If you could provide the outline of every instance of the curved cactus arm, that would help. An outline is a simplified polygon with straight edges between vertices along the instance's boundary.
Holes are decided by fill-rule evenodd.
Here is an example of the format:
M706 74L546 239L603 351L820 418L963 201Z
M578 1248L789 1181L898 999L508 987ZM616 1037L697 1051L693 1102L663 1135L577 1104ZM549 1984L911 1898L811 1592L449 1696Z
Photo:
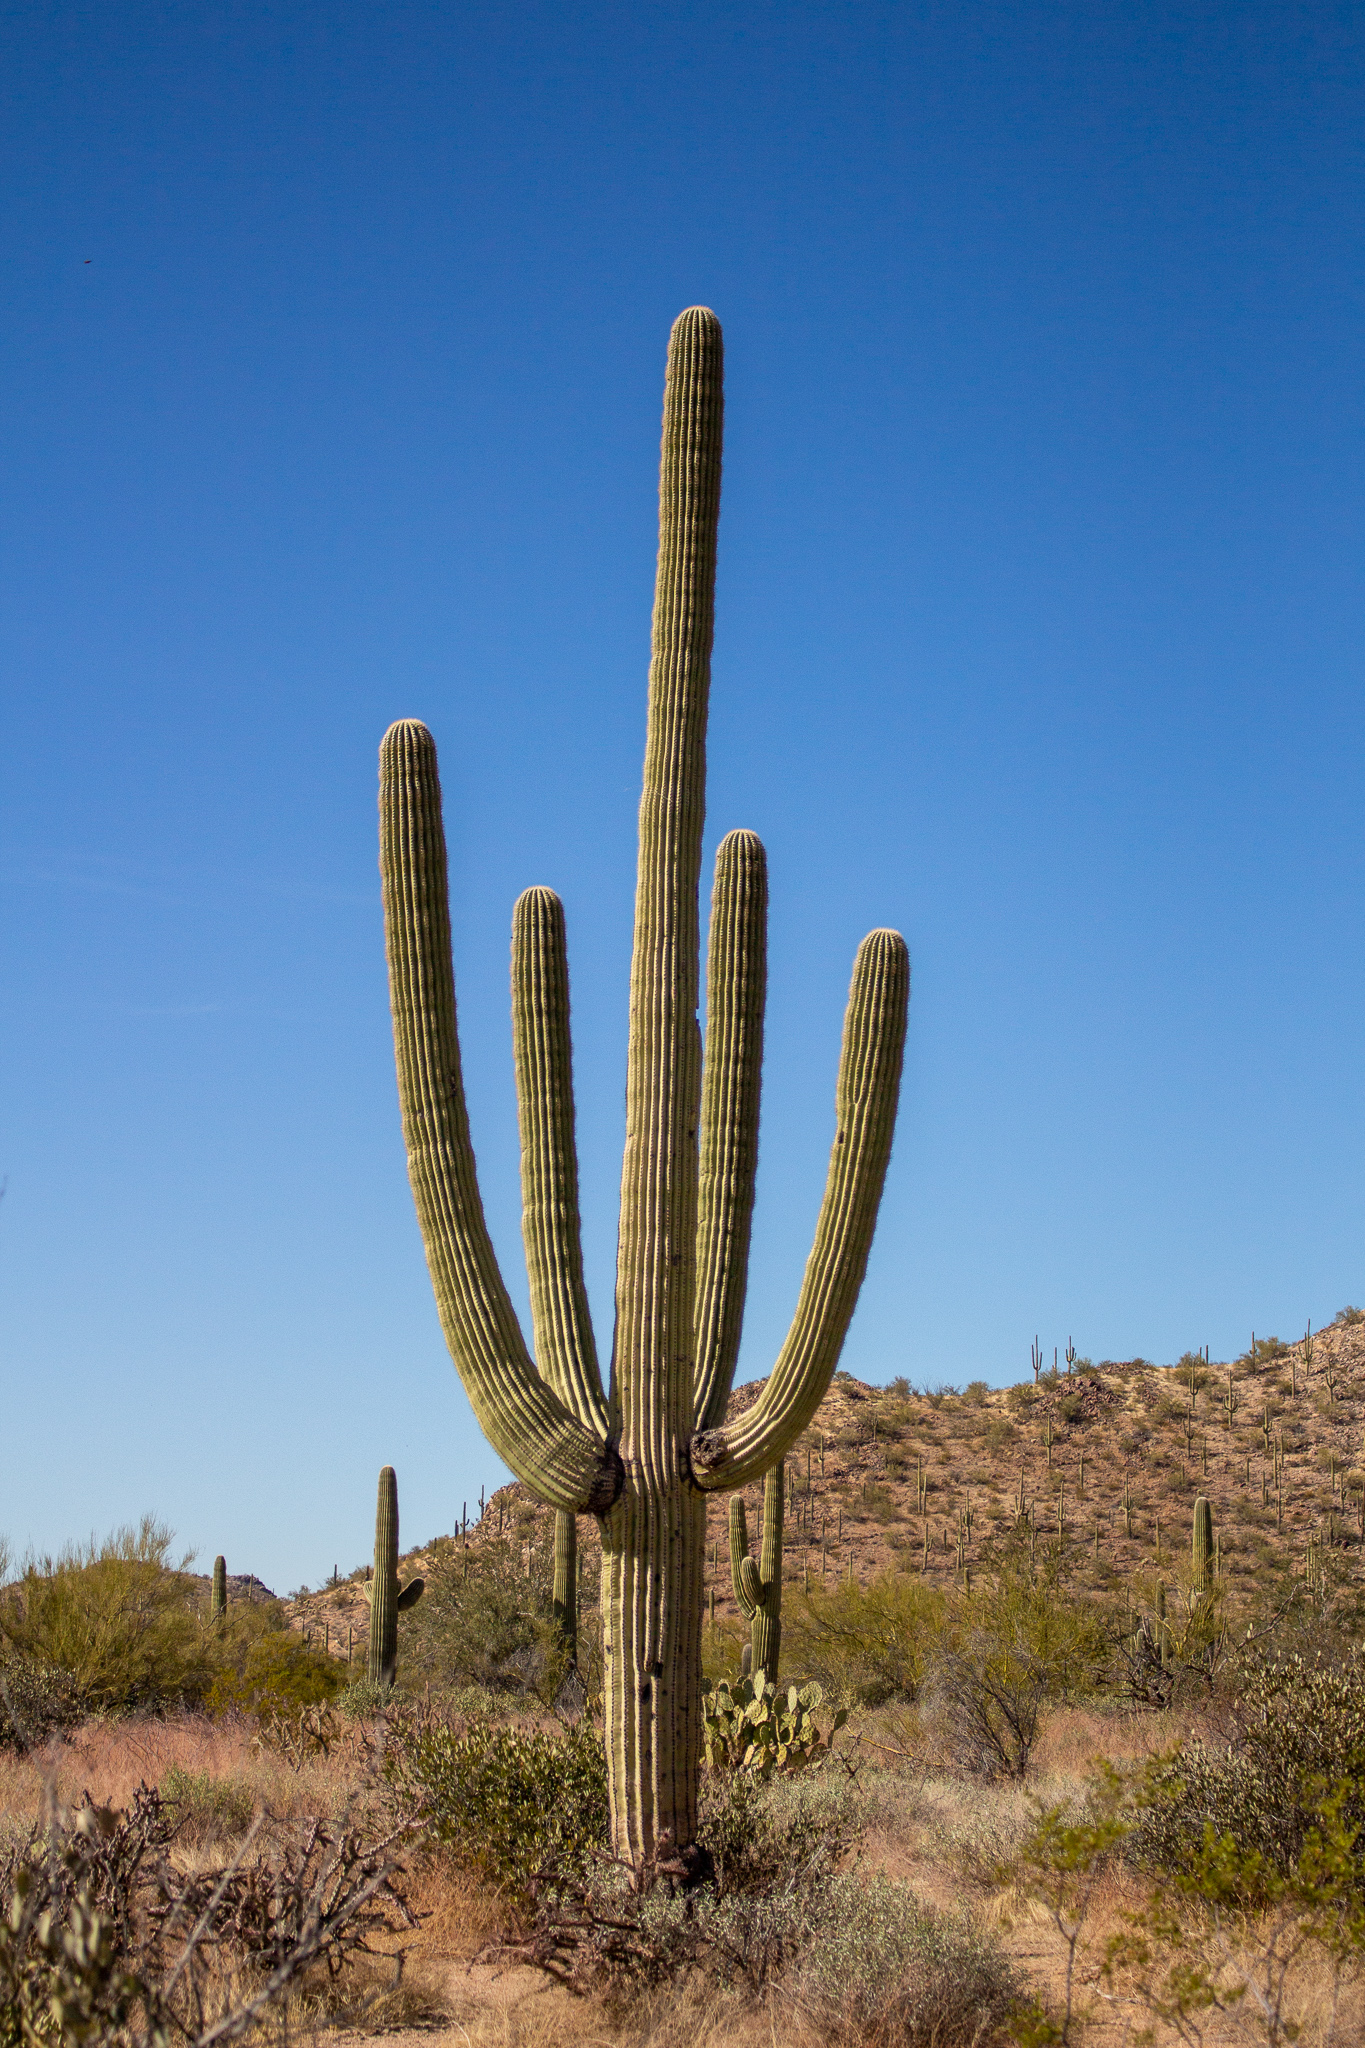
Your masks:
M665 387L659 497L659 538L636 890L611 1406L620 1416L623 1454L640 1458L653 1484L667 1480L693 1427L693 1363L700 1044L698 1030L698 889L705 802L705 753L721 472L723 352L720 324L710 309L695 307L680 314L670 336Z
M514 910L511 967L514 1051L521 1146L522 1217L537 1367L562 1401L601 1443L608 1439L608 1422L582 1264L571 1051L569 988L564 912L559 897L547 888L531 888L519 898Z
M760 1577L766 1594L771 1595L774 1588L780 1601L784 1532L785 1486L785 1468L780 1460L765 1474L763 1521L760 1557ZM770 1674L775 1678L775 1667L768 1666Z
M418 1577L409 1582L398 1595L395 1608L399 1612L407 1612L416 1605L423 1595L425 1584L424 1578Z
M380 750L381 868L395 1052L409 1174L444 1334L478 1421L497 1452L534 1493L554 1507L605 1512L620 1491L621 1473L615 1454L583 1426L538 1374L529 1356L489 1239L478 1188L462 1082L451 950L446 859L435 742L419 721L398 721L386 734Z
M737 1494L732 1496L729 1506L729 1543L733 1590L736 1601L746 1618L752 1619L758 1595L757 1574L748 1550L747 1518L743 1499Z
M552 1611L559 1629L562 1643L572 1663L577 1665L578 1645L577 1582L578 1572L577 1524L575 1516L560 1511L555 1518Z
M837 1126L824 1199L796 1311L787 1339L757 1403L730 1429L699 1433L690 1446L695 1481L706 1490L737 1488L779 1460L812 1418L832 1379L864 1276L893 1137L903 1055L910 982L908 950L899 932L878 930L862 941L856 959L845 1020L836 1101Z
M783 1537L785 1498L785 1466L780 1460L765 1475L760 1567L761 1592L752 1625L753 1663L776 1683L780 1659L781 1629Z
M707 966L707 1024L703 1069L697 1235L697 1286L694 1313L695 1348L694 1417L697 1430L716 1428L724 1418L741 1336L757 1162L766 974L767 875L764 848L754 833L734 830L717 849Z

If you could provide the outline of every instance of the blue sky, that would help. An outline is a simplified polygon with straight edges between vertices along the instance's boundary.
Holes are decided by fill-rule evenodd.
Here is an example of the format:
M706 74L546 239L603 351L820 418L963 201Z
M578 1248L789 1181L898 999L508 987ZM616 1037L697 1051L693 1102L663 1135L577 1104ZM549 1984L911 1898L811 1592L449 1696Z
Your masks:
M676 311L707 302L727 329L727 429L707 841L742 823L768 844L773 900L764 1137L743 1376L766 1370L792 1307L824 1179L840 1018L856 941L879 923L906 931L915 974L901 1123L876 1248L844 1362L861 1377L1004 1382L1026 1375L1032 1337L1101 1357L1235 1351L1365 1297L1362 1058L1362 12L1298 5L791 5L57 4L0 6L3 265L3 1076L0 1098L0 1532L45 1547L155 1508L187 1543L285 1589L366 1556L377 1466L399 1468L405 1540L442 1530L502 1471L478 1435L440 1339L406 1185L391 1067L375 852L375 748L392 717L425 717L443 750L465 1064L486 1206L516 1297L523 1302L507 987L509 911L528 882L557 886L569 917L587 1260L602 1335L609 1331L663 350Z

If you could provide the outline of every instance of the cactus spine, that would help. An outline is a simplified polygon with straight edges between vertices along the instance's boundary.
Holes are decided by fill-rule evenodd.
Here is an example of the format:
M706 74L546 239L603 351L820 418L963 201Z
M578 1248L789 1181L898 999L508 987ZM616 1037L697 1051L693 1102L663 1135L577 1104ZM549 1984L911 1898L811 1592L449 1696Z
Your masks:
M425 1582L417 1577L400 1590L397 1575L399 1524L397 1487L395 1469L386 1465L379 1474L376 1517L373 1578L364 1587L371 1609L367 1675L371 1683L389 1690L395 1681L397 1656L397 1616L420 1600Z
M1199 1496L1194 1505L1192 1548L1192 1560L1195 1591L1199 1594L1206 1594L1211 1590L1213 1579L1214 1547L1213 1522L1211 1504L1207 1497Z
M756 1157L765 980L766 860L754 834L731 832L718 850L710 932L705 1061L699 1041L699 890L722 419L722 342L715 315L696 307L678 317L669 343L660 480L660 529L637 876L613 1367L604 1393L581 1276L564 912L551 890L530 889L517 904L513 937L513 1015L534 1362L513 1312L483 1220L461 1079L439 781L433 737L415 720L391 726L380 751L381 865L395 1050L409 1173L445 1336L481 1426L500 1455L539 1499L567 1514L593 1512L602 1526L605 1726L613 1842L617 1855L638 1867L666 1840L684 1856L696 1838L706 1493L736 1489L777 1463L813 1416L834 1371L866 1266L894 1128L909 989L908 953L898 932L875 931L859 947L846 1014L828 1184L793 1323L760 1399L733 1425L725 1422L743 1311Z
M739 1494L731 1497L729 1512L729 1534L733 1590L741 1610L751 1624L751 1671L763 1670L768 1680L776 1684L781 1644L781 1594L784 1500L783 1472L780 1464L770 1469L765 1477L760 1558L757 1567L749 1552L745 1504Z
M225 1617L227 1605L227 1580L225 1558L220 1554L215 1558L213 1567L210 1616L211 1620L215 1622Z

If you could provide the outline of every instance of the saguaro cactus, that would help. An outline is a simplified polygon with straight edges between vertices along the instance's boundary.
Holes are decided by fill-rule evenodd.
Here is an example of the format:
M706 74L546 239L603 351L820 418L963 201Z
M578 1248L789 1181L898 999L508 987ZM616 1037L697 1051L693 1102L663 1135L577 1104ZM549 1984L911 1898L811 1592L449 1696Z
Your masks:
M397 1576L399 1518L396 1475L393 1467L385 1466L379 1474L377 1502L373 1577L364 1588L371 1607L367 1677L371 1683L391 1689L396 1675L398 1613L412 1608L422 1596L425 1581L416 1577L400 1590Z
M439 780L433 737L418 721L395 723L380 748L380 837L391 1003L409 1173L444 1331L477 1417L496 1450L538 1498L566 1514L593 1512L601 1523L606 1739L614 1847L637 1866L667 1843L686 1853L696 1829L706 1493L739 1487L777 1463L813 1415L831 1379L864 1275L893 1134L909 991L908 952L898 932L875 931L859 947L845 1021L827 1192L791 1330L760 1398L733 1426L725 1421L742 1319L756 1160L765 978L766 866L762 845L750 832L731 832L718 849L710 931L705 1061L698 1031L700 867L722 421L722 340L714 314L694 307L675 322L668 353L660 483L660 529L636 895L615 1328L609 1391L602 1386L581 1269L564 912L551 890L529 889L515 907L512 954L513 1030L521 1132L523 1211L535 1344L533 1363L495 1260L480 1202L461 1079Z
M764 1487L760 1557L757 1565L749 1553L745 1503L737 1494L730 1499L729 1534L733 1589L737 1603L751 1624L749 1671L763 1670L769 1680L776 1684L781 1642L781 1608L784 1501L783 1467L780 1463L767 1472Z
M1192 1561L1195 1591L1201 1594L1209 1592L1213 1584L1214 1544L1213 1523L1211 1503L1207 1497L1199 1496L1194 1503L1192 1546Z
M216 1621L225 1616L227 1604L227 1580L225 1558L220 1554L215 1558L213 1567L210 1616L211 1620Z

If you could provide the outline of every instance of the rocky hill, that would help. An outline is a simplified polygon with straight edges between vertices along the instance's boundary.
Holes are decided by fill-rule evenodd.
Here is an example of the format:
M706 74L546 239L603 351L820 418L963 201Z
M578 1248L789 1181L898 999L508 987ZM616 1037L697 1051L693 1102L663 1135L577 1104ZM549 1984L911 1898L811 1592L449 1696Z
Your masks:
M1023 1540L1045 1553L1058 1544L1069 1582L1110 1589L1130 1575L1176 1570L1189 1551L1193 1500L1201 1492L1211 1499L1223 1574L1234 1591L1248 1592L1331 1551L1336 1566L1357 1574L1365 1562L1365 1317L1352 1311L1321 1332L1289 1346L1271 1337L1235 1360L1161 1367L1141 1359L1078 1365L1013 1387L913 1392L903 1381L881 1388L838 1374L807 1433L789 1456L784 1560L787 1585L829 1586L850 1576L863 1583L887 1568L921 1572L944 1584L988 1563L1004 1540ZM483 1543L504 1539L542 1551L552 1540L552 1515L515 1483L496 1492L466 1536L473 1570ZM290 1620L345 1656L347 1641L363 1656L369 1613L357 1580L291 1603ZM715 1496L708 1514L708 1579L717 1619L735 1616L728 1560L728 1496ZM600 1563L594 1522L578 1524L585 1576ZM761 1485L745 1490L752 1542L761 1512ZM737 1389L731 1412L744 1412L759 1390ZM403 1575L424 1569L426 1548L408 1554Z

